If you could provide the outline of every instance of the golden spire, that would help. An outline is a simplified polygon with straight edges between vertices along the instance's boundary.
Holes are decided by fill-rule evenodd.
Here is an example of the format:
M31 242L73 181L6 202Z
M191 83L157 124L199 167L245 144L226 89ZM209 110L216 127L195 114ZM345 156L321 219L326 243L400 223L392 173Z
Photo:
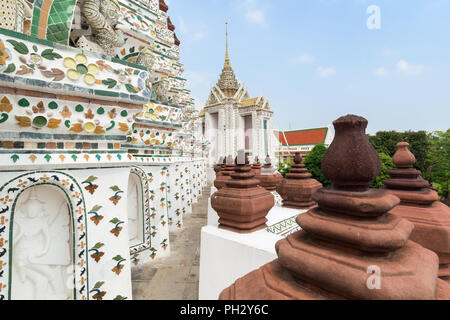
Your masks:
M229 56L228 43L228 21L226 21L226 51L224 67L228 67L231 68L230 60Z
M239 84L232 69L229 56L228 45L228 21L226 21L226 50L225 61L223 69L218 82L219 87L227 97L232 97L236 92L239 88Z

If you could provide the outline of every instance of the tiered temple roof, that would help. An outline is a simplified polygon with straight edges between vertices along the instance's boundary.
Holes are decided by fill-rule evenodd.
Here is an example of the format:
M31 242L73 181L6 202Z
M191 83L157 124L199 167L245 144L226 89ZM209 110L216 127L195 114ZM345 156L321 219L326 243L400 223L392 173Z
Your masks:
M251 98L246 88L237 79L232 67L229 53L228 34L228 29L227 27L226 36L226 48L224 65L218 81L211 90L210 95L206 104L207 107L219 104L227 99L231 99L237 102L239 108L253 107L259 110L264 110L272 113L268 100L261 95L256 97ZM204 111L201 111L199 116L204 116Z
M237 80L231 65L228 48L228 30L226 33L226 52L224 66L218 82L217 84L224 94L229 98L233 97L238 90L239 90L240 86L239 82Z
M280 142L283 146L287 146L315 144L324 143L329 129L327 126L322 128L318 128L301 130L278 131L274 131L274 133Z

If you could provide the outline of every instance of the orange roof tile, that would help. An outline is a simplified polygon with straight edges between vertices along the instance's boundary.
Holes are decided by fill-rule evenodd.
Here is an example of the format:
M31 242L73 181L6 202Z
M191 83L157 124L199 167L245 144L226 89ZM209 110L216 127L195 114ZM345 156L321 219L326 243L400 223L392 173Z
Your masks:
M302 130L288 131L284 131L284 135L282 131L274 131L274 133L277 137L281 144L285 146L287 145L291 146L300 145L306 145L324 143L327 134L328 128L324 127L326 128L321 128Z

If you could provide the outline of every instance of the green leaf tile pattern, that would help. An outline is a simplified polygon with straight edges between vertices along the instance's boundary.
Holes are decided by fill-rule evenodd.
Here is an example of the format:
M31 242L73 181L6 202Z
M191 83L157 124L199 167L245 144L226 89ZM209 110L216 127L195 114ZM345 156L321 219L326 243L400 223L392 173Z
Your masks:
M54 0L50 12L48 19L47 32L47 40L59 43L68 45L69 42L70 30L73 18L74 11L76 3L76 0Z

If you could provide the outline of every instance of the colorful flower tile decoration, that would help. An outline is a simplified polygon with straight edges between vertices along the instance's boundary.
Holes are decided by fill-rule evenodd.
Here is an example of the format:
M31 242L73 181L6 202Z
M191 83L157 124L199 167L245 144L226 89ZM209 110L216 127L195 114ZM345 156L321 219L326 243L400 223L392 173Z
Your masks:
M132 134L128 137L128 141L134 144L140 145L153 146L158 146L162 147L175 148L176 146L174 133L170 132L161 132L160 130L148 129L135 129Z
M14 68L10 64L12 60L12 56L10 51L7 47L6 49L5 43L1 40L0 41L0 72L9 71L6 69L10 68L10 69ZM10 72L5 72L8 73Z
M88 63L88 59L83 53L77 53L74 58L70 57L64 57L63 64L66 69L66 76L71 80L76 81L82 77L84 81L87 85L91 85L95 83L101 84L101 80L97 80L95 76L99 71L100 69L98 65L94 63Z
M15 119L18 126L23 127L32 127L37 130L66 128L71 132L97 135L104 134L110 131L121 134L128 132L137 116L138 111L132 114L126 109L107 106L99 106L85 105L81 103L72 102L46 98L46 99L12 95L5 95L0 100L0 111L6 114L0 114L0 124L10 119ZM15 118L9 117L7 113L11 111L11 107L14 108ZM15 105L11 105L11 101L15 101Z
M66 83L74 83L78 84L81 82L88 87L96 86L100 89L114 89L115 92L120 91L125 91L129 94L138 94L148 98L151 91L151 84L145 77L150 75L146 71L119 63L105 60L100 60L94 61L94 58L87 54L80 52L72 56L64 56L66 52L29 41L19 41L13 38L0 41L0 72L13 76L14 75L26 76L30 78L36 78L40 75L54 82L64 81Z

